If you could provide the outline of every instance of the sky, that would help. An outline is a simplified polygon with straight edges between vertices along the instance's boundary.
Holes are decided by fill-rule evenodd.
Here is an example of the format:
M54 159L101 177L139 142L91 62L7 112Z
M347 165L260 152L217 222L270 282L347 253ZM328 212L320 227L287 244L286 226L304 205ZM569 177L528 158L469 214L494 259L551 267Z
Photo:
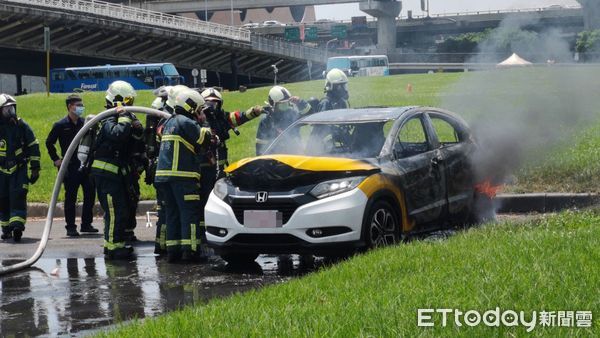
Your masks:
M541 8L553 5L572 6L576 6L579 4L574 0L473 0L430 0L431 14L494 10L506 9ZM358 3L334 5L317 6L316 11L317 19L323 19L344 20L349 19L353 16L361 16L366 14L360 11ZM407 10L413 10L413 15L417 16L423 14L420 8L420 0L404 0L401 16L406 16Z

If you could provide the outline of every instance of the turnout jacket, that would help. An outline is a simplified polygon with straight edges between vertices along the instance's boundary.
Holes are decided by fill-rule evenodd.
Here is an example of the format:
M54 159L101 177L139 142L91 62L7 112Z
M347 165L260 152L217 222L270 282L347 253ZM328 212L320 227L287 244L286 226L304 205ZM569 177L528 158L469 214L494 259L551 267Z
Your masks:
M297 105L292 105L291 108L286 111L273 112L266 115L261 119L257 132L256 139L256 155L262 155L270 143L277 137L287 128L293 123L304 115L311 113L311 106L305 100L301 100Z
M39 143L29 125L18 117L16 124L12 123L0 122L0 173L10 175L14 173L19 169L26 166L28 162L31 169L40 169L40 154Z
M209 128L202 127L191 116L184 114L175 114L166 121L162 130L162 136L158 159L155 181L156 183L183 180L200 180L200 169L202 162L202 156L206 147L211 141L211 133Z
M226 165L228 157L228 151L225 143L230 137L230 131L256 118L257 114L255 114L251 108L244 112L237 111L233 112L227 112L221 109L219 110L205 110L206 122L205 126L210 128L213 135L219 136L220 143L217 147L216 152L219 161L218 165ZM203 161L204 161L203 166L210 166L209 160L205 155Z
M126 113L116 116L112 116L107 118L101 122L101 126L98 132L94 153L94 159L92 165L92 174L106 177L125 176L129 175L132 170L132 158L133 148L137 141L141 140L143 136L143 129L133 128L132 124L138 119L132 113Z
M317 107L318 112L333 110L338 109L345 109L350 108L350 106L349 101L344 99L340 98L339 99L331 97L327 94L320 102L318 108Z

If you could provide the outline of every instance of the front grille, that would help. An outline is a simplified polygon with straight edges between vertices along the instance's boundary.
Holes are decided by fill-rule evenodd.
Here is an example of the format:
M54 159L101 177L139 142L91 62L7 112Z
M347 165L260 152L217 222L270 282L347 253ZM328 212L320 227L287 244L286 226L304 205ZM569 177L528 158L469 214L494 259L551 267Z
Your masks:
M238 234L228 241L228 243L246 244L263 245L282 245L280 246L288 245L299 244L303 242L302 240L292 235L286 234Z
M292 200L285 200L279 201L275 200L271 200L266 203L256 203L254 199L236 199L229 202L232 208L237 220L240 224L244 224L244 210L274 210L278 211L282 213L282 220L283 224L286 224L298 207L299 205Z

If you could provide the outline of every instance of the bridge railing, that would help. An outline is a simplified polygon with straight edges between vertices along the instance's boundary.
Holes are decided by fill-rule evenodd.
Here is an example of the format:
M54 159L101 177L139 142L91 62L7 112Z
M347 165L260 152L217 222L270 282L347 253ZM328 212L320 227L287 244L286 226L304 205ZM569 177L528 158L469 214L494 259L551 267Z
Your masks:
M325 63L327 55L324 49L314 48L292 43L279 39L268 38L257 35L252 35L252 47L257 50L270 53L289 56L290 57L301 59L318 63ZM332 54L336 53L329 53ZM329 55L332 56L336 55Z
M230 26L212 23L195 19L142 9L133 7L93 0L6 0L9 2L42 7L78 12L117 19L145 24L172 29L177 29L190 32L211 35L241 41L250 42L251 38L250 30Z

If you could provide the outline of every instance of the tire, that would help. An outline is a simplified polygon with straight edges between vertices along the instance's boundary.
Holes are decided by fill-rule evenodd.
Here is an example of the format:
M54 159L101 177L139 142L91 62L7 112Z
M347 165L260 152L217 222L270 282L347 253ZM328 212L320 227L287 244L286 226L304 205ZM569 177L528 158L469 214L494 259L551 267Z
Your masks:
M387 201L376 201L371 207L364 221L363 228L363 237L368 249L394 245L400 242L400 222L396 212Z
M220 255L223 260L230 264L237 264L250 263L254 261L255 261L258 256L258 254L247 253L227 253L229 254L224 254Z

